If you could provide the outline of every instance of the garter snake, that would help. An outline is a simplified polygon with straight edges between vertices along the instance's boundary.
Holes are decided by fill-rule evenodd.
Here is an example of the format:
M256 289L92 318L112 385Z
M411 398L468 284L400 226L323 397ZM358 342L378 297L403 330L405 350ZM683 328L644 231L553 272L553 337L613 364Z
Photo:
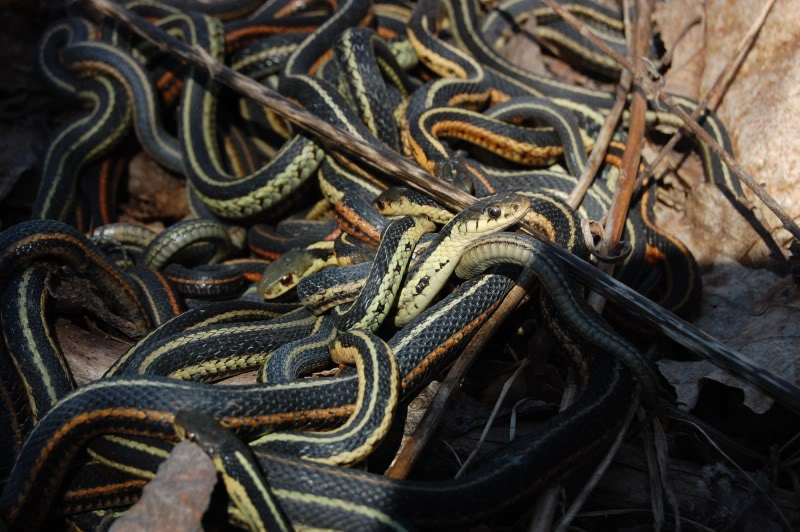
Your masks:
M439 203L416 191L402 187L393 187L380 194L375 200L375 204L378 211L387 216L410 215L424 216L437 224L445 224L452 219L453 213L442 207Z
M315 244L303 249L292 249L273 262L265 269L258 284L259 295L266 299L273 299L281 296L297 286L302 279L330 265L338 264L333 249L333 243L329 246L321 247Z
M174 413L181 409L192 409L211 415L243 437L256 437L267 429L330 424L351 415L361 381L354 375L346 378L310 380L283 385L257 386L210 386L197 383L184 383L157 377L120 377L105 379L84 387L67 396L35 427L25 446L9 479L0 504L12 528L18 523L33 524L46 514L38 509L50 504L71 460L89 439L99 434L110 433L171 438ZM514 281L500 275L488 275L464 284L459 291L448 296L398 333L388 344L396 355L405 394L421 384L425 377L435 372L486 318ZM364 439L371 430L366 430L355 436ZM428 326L434 320L438 327Z
M216 113L218 87L209 81L202 82L202 74L198 73L187 80L181 107L180 134L181 146L188 176L195 191L204 204L216 214L224 217L241 219L256 216L267 211L293 192L315 172L324 153L315 144L302 135L298 135L287 142L271 162L251 175L237 179L229 174L224 167L214 124ZM195 45L203 47L213 57L220 59L223 53L222 30L219 23L203 16L190 18L197 40ZM299 52L300 47L292 56Z
M370 273L365 281L365 285L352 304L346 311L334 313L334 321L338 330L358 329L377 330L391 309L393 300L400 286L415 245L422 235L434 229L434 223L424 218L403 217L390 223L383 232L381 244L376 253Z
M335 206L337 223L342 231L366 243L376 245L381 241L381 236L387 225L387 220L371 206L369 202L356 195L345 195Z
M654 402L660 387L653 370L634 346L613 331L585 302L575 282L561 272L556 261L541 242L526 235L511 233L500 233L489 238L479 238L465 249L455 270L458 277L469 278L496 264L513 263L521 266L526 265L536 274L547 296L547 303L552 303L556 308L557 319L565 322L570 330L570 334L563 332L562 327L554 327L564 345L569 345L577 340L594 345L613 355L627 366L637 378L645 393Z
M25 388L29 391L30 409L32 420L36 421L55 405L58 400L75 387L75 383L66 361L55 339L55 332L46 316L49 298L48 285L52 271L52 265L45 263L33 263L10 280L2 307L2 327L8 354L15 366Z
M33 218L66 220L75 200L78 175L81 168L104 155L123 138L130 125L130 104L124 90L116 79L101 72L94 72L92 78L80 79L64 68L56 69L43 66L41 70L49 75L64 75L68 78L52 80L52 84L62 90L75 89L71 95L88 104L89 111L81 113L78 119L68 123L55 133L49 144L42 169L40 187L32 211ZM59 27L48 33L40 57L58 53L52 50L64 42L60 40L62 33ZM69 33L72 37L81 33L73 28ZM77 28L83 27L83 23L78 23Z
M1 397L8 408L3 417L9 416L11 430L8 435L20 443L32 421L43 416L63 394L74 388L74 381L62 355L46 312L49 297L48 281L53 273L62 267L88 281L99 300L114 314L120 317L114 324L124 332L134 336L143 334L149 323L148 316L131 283L122 271L109 261L95 245L75 229L63 223L51 221L30 221L16 225L0 234L0 286L7 295L2 311L4 342L4 360L8 356L9 362L4 371ZM21 398L15 390L14 380L20 380ZM13 454L3 460L13 460Z
M481 30L489 44L496 48L506 39L506 30L511 26L517 28L521 27L531 18L536 19L536 26L532 31L534 38L545 43L548 49L558 55L562 53L570 59L576 59L577 65L585 65L590 69L603 75L618 75L621 69L611 58L597 50L587 39L562 20L547 6L538 0L508 0L501 3L487 13L482 23ZM559 4L588 25L593 33L622 54L626 54L624 35L624 26L621 13L592 0L571 0Z
M159 233L143 225L130 223L112 223L102 225L94 229L91 234L93 240L98 240L102 241L107 240L114 241L123 247L127 252L134 253L142 253L144 250Z
M281 506L294 524L340 528L379 527L396 530L405 530L404 522L425 526L466 524L498 512L518 500L525 500L531 492L542 487L551 478L570 470L607 444L620 420L617 416L608 417L607 413L619 411L629 401L632 382L620 365L598 351L582 351L583 355L576 367L583 386L583 393L563 414L554 418L533 435L518 439L482 467L458 480L431 482L398 481L358 471L327 467L257 449L255 453ZM482 276L476 284L462 285L462 294L488 296L488 291L510 288L509 279L496 275ZM167 453L160 444L154 443L138 447L140 454L154 453L148 463L158 464ZM453 313L452 298L448 297L436 311L441 316ZM106 455L109 465L118 462L124 453L117 446ZM585 440L575 437L575 431L594 436ZM497 284L498 277L505 279L504 284Z
M259 280L267 262L257 259L239 259L216 264L210 264L191 267L186 267L180 264L171 264L164 269L164 276L174 288L176 292L186 297L207 300L235 298L243 293L250 282Z
M145 267L136 267L125 270L144 307L150 323L157 326L182 313L186 309L182 299L172 283L161 273Z
M164 323L135 347L111 372L123 376L94 384L71 395L36 431L26 448L0 504L17 528L30 516L40 516L57 487L71 458L90 436L121 426L124 433L172 438L172 419L178 408L194 409L217 418L247 440L275 427L328 426L358 410L366 417L350 416L347 423L367 426L369 430L347 433L361 439L380 438L381 422L373 421L381 408L358 406L359 398L368 396L366 378L345 377L338 383L269 382L279 388L259 389L231 388L221 391L211 386L129 376L140 371L203 379L202 375L226 375L232 365L235 371L258 366L274 349L273 345L243 363L222 353L222 371L206 368L206 360L186 362L185 355L210 338L220 347L225 340L244 341L273 330L263 322L269 307L214 307L179 314L176 306L159 311L134 287L140 317L146 315L151 324ZM624 370L602 353L575 353L585 389L577 403L560 418L534 437L512 448L516 461L500 459L466 481L431 486L387 481L365 474L322 467L272 454L280 437L267 435L255 455L275 483L274 494L292 520L310 527L379 522L388 528L402 528L395 516L403 514L414 524L432 525L438 522L428 506L435 503L445 510L442 522L469 520L497 510L557 474L576 465L584 455L603 445L619 422L607 414L625 405L632 385ZM497 273L470 281L418 317L457 262L452 248L467 245L468 240L458 240L456 230L463 220L457 218L441 231L422 255L401 295L404 328L387 344L397 356L404 395L422 383L446 361L485 318L512 282ZM271 209L273 198L295 189L285 180L267 181L281 190L244 188L227 197L222 193L248 181L216 170L225 169L217 141L209 141L207 135L216 135L214 89L197 73L188 82L191 96L203 104L192 113L183 107L179 126L183 156L201 158L189 172L196 193L217 214L231 219L259 216ZM329 24L294 49L287 62L284 88L321 116L366 138L384 137L358 120L334 90L311 76L339 29L368 19L356 1L345 2ZM440 106L486 103L499 91L488 84L473 93L463 87L483 76L480 64L472 77L458 61L443 62L441 54L428 51L428 63L438 63L439 72L457 73L461 79L432 83L426 89L429 102L417 111L443 113ZM360 199L370 202L386 185L371 182L332 156L324 156L319 148L310 148L288 163L298 175L313 174L311 157L328 173L321 181L330 184L325 194L340 210L348 207L342 183L359 181ZM221 38L202 40L220 30L213 20L197 16L185 19L198 31L198 43L221 57ZM348 322L374 329L374 320L349 319L348 314L366 306L383 315L379 300L364 294L367 305L359 303L339 315L339 328L349 328ZM305 313L306 327L300 335L330 334L322 322ZM485 210L489 218L504 219L493 231L515 223L519 217ZM491 188L492 178L480 164L469 165L475 177ZM360 353L376 346L385 349L378 339L362 336ZM380 250L373 264L395 265L400 262ZM588 432L601 435L591 441L575 436L581 429L578 422L587 423ZM313 398L292 396L301 386L320 390ZM469 110L457 109L456 126L469 123ZM390 227L419 222L410 217L392 222L382 234L385 240ZM514 196L518 211L535 196ZM249 405L247 413L225 410L230 404ZM554 217L544 214L539 225L545 230ZM376 396L395 404L396 397L381 392ZM387 275L377 276L390 286L398 284ZM326 488L312 485L308 478L328 483ZM317 437L295 435L294 443ZM307 473L307 478L293 478L291 471ZM356 492L366 484L373 488L370 493ZM191 176L205 171L207 181ZM557 311L568 313L575 301ZM340 278L329 290L344 286ZM250 480L256 484L264 482L255 475ZM257 415L256 410L277 413ZM439 211L442 222L449 216Z
M18 272L27 265L41 261L49 261L68 266L73 270L89 278L107 300L110 308L132 323L139 332L147 330L147 320L142 306L132 286L122 271L107 260L92 242L75 229L63 223L45 220L20 223L0 233L0 274L5 282L10 275Z
M518 97L546 96L567 113L576 113L580 127L590 132L601 125L602 117L595 109L605 112L614 101L608 93L573 86L548 78L526 72L502 59L487 43L478 30L476 7L471 0L449 0L445 3L452 22L451 26L455 39L481 62L482 75L476 69L474 61L462 52L446 46L423 25L409 26L409 32L415 35L424 34L424 38L412 39L422 60L432 68L443 68L450 64L451 75L456 77L444 92L447 99L438 98L441 107L475 92L473 79L480 80L484 91L488 85L496 92L492 100L501 101L510 97L515 98L496 108L498 115L511 114ZM698 271L688 251L680 242L654 227L652 211L654 197L649 185L638 213L634 214L634 220L625 224L632 228L627 234L633 235L643 225L648 239L648 261L662 265L666 273L667 288L660 300L675 310L685 312L697 298L700 288ZM709 179L713 182L736 203L741 196L741 187L724 165L701 144L700 149ZM565 127L560 135L574 173L582 167L585 153L574 140L585 135L575 132L574 127ZM484 165L475 165L468 161L465 168L472 173L473 186L477 189L500 190L496 172ZM431 144L420 126L417 134L409 122L408 138L416 148L414 152L418 162L430 160L425 154L433 150L421 148ZM703 127L724 146L731 146L724 129L713 114L707 113L703 120ZM445 127L460 130L477 126L469 110L455 110L451 113L460 113L464 118L445 122ZM678 126L674 116L660 112L648 112L648 121L653 127ZM695 104L686 99L679 99L681 105L690 108ZM466 89L458 80L471 81ZM586 2L576 2L574 8L580 9ZM585 16L593 16L593 10L583 10ZM424 17L435 8L427 6ZM438 110L425 111L435 116ZM445 113L450 110L440 109L438 113ZM624 275L631 276L631 268ZM598 17L604 18L600 9ZM665 254L661 249L670 249Z
M406 282L398 297L398 311L395 317L395 325L402 326L419 314L428 305L435 294L443 285L456 266L456 258L463 247L482 234L491 233L502 230L518 222L527 214L530 204L527 198L515 193L510 193L487 198L478 201L452 220L440 231L432 244L422 255L408 274Z
M73 18L50 29L45 35L39 50L39 67L44 77L56 90L72 99L78 98L90 104L92 110L82 118L62 128L51 140L42 170L42 180L34 211L39 218L65 219L65 213L72 205L78 173L82 167L104 155L122 139L133 120L138 138L147 151L162 164L173 171L183 172L183 161L175 138L169 135L162 126L156 90L146 71L127 49L128 45L116 33L106 41L91 40L92 30L85 20Z
M212 325L193 324L190 318L175 318L184 324L177 334L168 334L165 330L175 330L175 324L168 324L168 329L152 333L125 355L112 371L117 375L162 375L191 380L212 381L256 368L262 364L270 352L284 344L316 333L320 324L304 307L294 312L271 320L252 323L216 323ZM336 315L334 320L340 331L356 327L375 331L389 312L414 246L423 233L433 230L433 223L423 219L403 218L392 223L384 232L384 237L368 275L369 282L355 295L355 303L346 311ZM438 268L452 272L462 246L479 235L498 231L518 221L526 214L529 201L516 192L484 199L455 217L439 234L426 251L430 266L423 264L426 273L436 260L449 262ZM431 273L434 280L421 291L415 293L416 316L438 292L444 282ZM337 290L326 290L326 297L332 297L340 289L341 281L337 281ZM416 267L425 261L423 252Z
M288 251L319 244L318 249L326 247L321 242L331 242L338 236L339 230L335 222L331 220L312 221L304 219L294 231L284 230L284 222L273 228L265 224L256 224L250 227L247 238L248 246L253 253L260 257L270 260L276 260Z
M346 84L362 122L366 125L374 136L396 151L399 149L399 137L394 118L395 110L415 87L400 66L386 44L371 29L351 28L343 32L334 48L336 62L342 82ZM382 73L391 81L391 91L382 80Z
M176 410L191 405L218 418L228 419L226 425L237 428L253 437L268 427L292 426L331 422L362 410L371 428L348 433L350 444L354 439L377 442L376 427L385 426L375 421L375 401L363 402L365 379L354 376L332 380L319 380L262 387L233 386L215 387L150 378L120 376L99 381L78 390L61 401L35 428L9 482L8 494L19 493L21 497L7 495L26 507L34 499L24 495L34 488L49 492L57 486L71 455L90 437L111 427L122 427L122 433L161 435ZM389 344L397 357L402 384L406 391L418 385L446 360L445 355L455 350L476 326L484 320L502 292L495 288L478 300L475 293L493 279L501 283L501 278L488 277L467 287L462 294L445 298L440 307L418 317L424 324L407 326ZM228 337L242 343L251 335L258 342L276 321L259 324L237 323L242 317L241 311L231 318L220 315L215 318L202 308L171 319L140 342L113 370L117 376L170 365L171 355L183 352L178 358L184 366L188 356L205 357L193 345L196 340L214 357L229 347L227 343L207 343ZM495 231L508 226L524 214L519 195L508 195L484 199L476 209L468 210L456 217L451 231L476 223L475 229L485 229L484 224L494 224ZM206 374L207 370L195 363L191 375ZM245 411L226 411L232 405L248 405ZM48 471L49 479L32 480L28 472L35 478L44 471ZM287 315L283 321L292 328L296 319ZM14 520L18 510L11 510L8 515ZM437 322L436 329L427 325L433 320ZM376 394L385 400L385 391ZM244 349L248 357L253 350ZM247 315L254 310L243 309Z
M144 263L149 267L156 270L161 270L174 259L179 252L199 242L210 242L214 247L214 254L207 261L212 264L221 260L230 252L233 246L225 226L213 221L201 220L187 220L173 225L152 239L144 251Z
M444 0L450 16L454 36L459 43L479 60L495 79L500 92L507 91L507 96L546 96L552 98L555 103L573 111L584 124L600 128L604 116L615 102L612 94L587 88L580 88L543 76L531 73L512 64L501 57L487 42L479 27L476 2L472 0ZM707 178L734 200L743 196L741 185L719 158L700 142L700 152L706 168ZM726 151L731 151L731 142L724 127L714 113L706 111L698 122ZM652 126L672 129L682 127L682 122L669 113L654 111L648 112L647 121ZM697 104L685 97L676 97L678 104L690 112ZM594 109L600 109L600 115Z

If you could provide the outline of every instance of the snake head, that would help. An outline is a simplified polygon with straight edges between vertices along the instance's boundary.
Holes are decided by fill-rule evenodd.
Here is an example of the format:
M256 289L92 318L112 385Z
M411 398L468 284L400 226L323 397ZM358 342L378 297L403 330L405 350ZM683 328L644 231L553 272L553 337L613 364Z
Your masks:
M530 208L530 199L524 195L514 192L508 192L481 199L466 209L453 220L454 228L461 234L470 234L475 236L492 233L503 230L522 220Z
M176 435L180 440L187 440L195 442L203 448L203 450L213 455L227 439L234 436L221 427L217 421L207 415L194 411L181 410L175 416L173 424Z
M457 155L445 160L435 163L434 168L434 175L438 178L468 193L472 193L473 187L467 168L467 163L465 158L461 155Z
M312 253L304 249L296 249L287 252L266 267L257 286L258 293L265 299L274 299L284 294L296 286L308 273L317 258Z

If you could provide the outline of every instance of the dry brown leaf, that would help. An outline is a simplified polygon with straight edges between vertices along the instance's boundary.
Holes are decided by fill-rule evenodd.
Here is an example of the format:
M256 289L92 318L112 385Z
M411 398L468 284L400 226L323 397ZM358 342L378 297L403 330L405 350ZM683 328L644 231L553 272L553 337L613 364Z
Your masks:
M702 316L695 324L766 368L794 383L800 382L800 348L797 341L800 330L788 324L796 320L800 309L800 292L793 281L765 270L751 270L741 265L779 270L784 265L782 249L788 240L776 218L757 202L746 220L714 186L701 182L702 171L695 157L689 157L679 171L691 188L681 212L658 209L658 224L675 233L688 245L705 271ZM800 215L800 195L795 176L800 167L796 136L790 129L800 114L800 99L796 98L800 69L795 60L800 47L800 11L790 6L793 2L777 2L727 92L718 113L732 137L736 157L794 218ZM705 5L706 39L699 95L707 92L762 9L765 3L742 0L713 0ZM745 404L759 414L768 410L773 402L757 390L731 377L708 362L664 362L662 369L677 387L681 401L693 406L703 379L710 379L743 389ZM668 48L674 35L667 31L681 15L672 11L684 0L668 0L658 19ZM678 66L678 46L674 49L673 68Z
M78 386L82 386L101 378L107 369L130 348L132 344L107 336L103 337L89 332L75 325L67 320L62 319L57 321L55 327L58 343L62 350Z
M145 486L140 500L111 526L111 532L165 531L173 532L191 532L203 530L201 520L208 506L210 497L217 480L217 473L213 463L203 450L194 443L184 441L175 446L169 457L159 467L156 477Z
M132 158L129 167L128 189L130 196L130 204L127 209L127 214L135 219L180 219L189 214L185 180L179 179L159 165L148 156L142 152Z
M408 407L408 411L404 427L404 436L411 435L421 421L430 405L435 397L440 385L439 381L432 381L429 385L420 392L411 402Z
M795 0L776 2L753 46L724 97L718 113L730 131L738 160L766 187L768 191L793 219L800 216L800 189L797 185L797 177L800 172L800 142L795 125L800 122L800 63L796 60L800 53L800 7ZM707 31L707 54L701 89L704 93L732 55L740 40L762 9L764 1L754 2L750 0L711 0L706 7ZM780 226L775 217L763 207L757 205L771 230ZM775 232L781 244L787 242L786 231L777 228ZM766 257L766 248L761 248L761 258Z
M800 383L800 290L791 278L781 277L764 269L751 269L732 261L716 265L712 272L704 276L704 293L702 315L694 324L725 344L748 356L757 364L791 382ZM745 395L745 405L757 413L764 413L772 406L773 400L706 361L689 362L661 361L660 366L666 377L677 387L679 400L693 408L703 379L710 379L742 389Z
M751 223L732 207L730 203L715 185L707 183L700 183L693 188L688 196L685 208L686 212L678 221L689 231L682 234L682 239L693 252L700 266L707 270L713 267L715 263L731 259L752 267L767 266L764 259L768 244L771 240L760 223ZM667 222L663 227L673 227ZM758 231L764 233L762 239Z
M671 59L671 66L664 78L666 91L692 98L698 98L700 83L704 67L704 46L703 5L695 0L667 0L656 5L654 16L657 30Z
M520 32L513 35L500 51L500 55L512 63L531 72L539 74L548 74L543 62L542 52L540 48L533 38L532 30L535 26L535 21L531 18L523 24Z

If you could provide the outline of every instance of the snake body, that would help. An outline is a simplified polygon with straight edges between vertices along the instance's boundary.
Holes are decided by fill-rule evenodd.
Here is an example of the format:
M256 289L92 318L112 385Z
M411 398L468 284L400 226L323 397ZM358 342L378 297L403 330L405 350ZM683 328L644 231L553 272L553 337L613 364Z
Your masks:
M533 16L541 23L537 36L606 75L617 70L535 0L507 0L481 22L475 0L443 0L452 40L437 29L437 0L420 0L415 4L353 0L321 5L284 1L225 0L212 8L201 2L131 4L130 8L162 30L292 98L325 121L382 149L402 152L436 178L480 197L463 212L452 212L427 196L396 188L381 168L364 167L302 132L270 110L233 96L202 70L177 64L109 21L98 28L80 17L56 24L43 37L38 65L56 92L85 109L53 135L43 163L41 184L30 220L0 232L0 285L6 292L1 316L7 356L0 363L0 398L10 414L1 417L4 483L0 511L9 530L45 528L59 509L74 512L132 503L178 439L195 440L212 458L229 497L231 521L250 528L400 529L473 524L529 497L608 447L638 386L650 405L662 394L662 380L636 347L586 306L581 290L560 268L546 246L512 231L522 221L581 258L588 258L579 216L562 200L586 167L586 155L615 98L610 94L527 72L503 59L492 46L504 37L508 21ZM401 481L346 467L365 461L390 431L398 406L445 369L513 287L517 266L526 267L538 276L544 320L575 367L578 394L571 405L460 479L434 482ZM180 221L161 231L131 224L98 225L113 218L115 194L98 190L86 196L101 204L86 209L82 187L107 188L108 176L82 182L81 173L108 172L128 131L159 165L186 178L188 202L197 219ZM646 183L624 229L634 251L622 267L622 280L648 289L673 310L691 312L702 291L696 263L684 245L654 226L655 185ZM52 287L64 278L82 284L95 316L134 341L100 380L77 389L47 317ZM609 205L621 153L616 142L607 153L603 170L579 212L586 218L601 219ZM619 48L620 14L580 0L567 8L595 26L603 39ZM737 201L742 188L720 160L700 145L709 178ZM726 148L731 144L717 116L705 113L702 126ZM676 117L653 108L647 116L652 128L675 129ZM254 370L258 383L224 386L209 383ZM654 282L639 266L646 261L665 274ZM95 228L92 240L64 221ZM695 102L679 99L691 111Z

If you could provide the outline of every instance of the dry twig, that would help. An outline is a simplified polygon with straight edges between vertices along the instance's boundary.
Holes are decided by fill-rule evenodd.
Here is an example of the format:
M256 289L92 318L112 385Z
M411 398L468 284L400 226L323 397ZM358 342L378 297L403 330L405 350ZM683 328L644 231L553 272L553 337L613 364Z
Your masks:
M567 199L568 204L575 209L579 207L585 195L591 186L595 176L604 160L606 152L626 105L631 82L631 75L625 70L616 89L616 99L596 139L584 170Z
M608 215L608 220L604 228L603 243L601 243L601 253L606 254L615 249L621 237L629 208L639 164L644 139L647 99L636 83L633 91L627 140L621 168L621 173ZM639 0L636 5L638 11L633 51L634 57L639 58L644 56L650 40L650 22L651 4L649 0ZM613 265L609 263L610 268L609 275L613 270Z
M586 193L589 189L599 168L603 161L608 147L624 110L626 106L632 83L632 75L627 70L623 70L616 88L615 101L598 134L585 168L576 185L571 192L567 200L570 206L576 209L580 206ZM623 1L624 25L629 50L633 50L632 44L631 25L628 6L629 0Z
M608 214L600 247L601 255L613 254L617 248L623 231L633 192L644 140L647 99L638 83L635 83L633 92L627 140L621 167L621 172ZM634 62L645 56L650 40L650 15L653 8L648 0L636 2L637 17L634 31L628 36L629 46ZM604 303L594 292L589 299L590 305L601 313ZM601 263L600 269L611 276L614 270L614 263Z
M623 70L620 82L617 87L615 103L601 130L598 139L602 152L597 145L593 148L587 168L576 187L570 194L570 200L577 199L577 204L569 203L575 208L579 205L599 166L624 108L631 88L632 77L628 71ZM545 492L537 506L530 530L550 530L554 519L557 499L562 487L556 483ZM643 20L649 29L649 18L638 17L635 25L630 22L631 4L634 0L625 0L623 3L626 40L631 54L641 53L641 44L637 40L642 32L638 30L639 22ZM613 236L616 232L614 222L624 224L624 215L627 210L627 205L621 220L611 217L611 223L606 223L600 250L605 256L609 250L616 247ZM568 513L562 518L559 528L567 528L585 500L580 497L573 502ZM598 313L602 313L605 300L593 291L589 296L588 302ZM616 192L612 206L618 209L623 187L621 179ZM613 271L613 264L602 264L601 269L610 275ZM587 497L593 485L590 480L580 495ZM620 434L619 443L627 429L626 425ZM565 392L565 400L572 401L566 397L568 392Z

